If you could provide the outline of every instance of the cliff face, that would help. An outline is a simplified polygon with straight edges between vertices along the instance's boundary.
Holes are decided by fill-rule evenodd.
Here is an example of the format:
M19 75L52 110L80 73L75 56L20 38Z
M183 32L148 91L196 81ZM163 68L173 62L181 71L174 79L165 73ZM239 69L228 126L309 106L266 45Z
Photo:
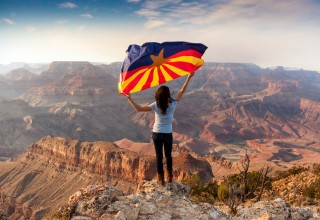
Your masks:
M26 153L26 158L33 160L39 158L47 160L47 163L56 165L59 169L74 170L82 170L82 172L90 174L104 175L108 178L112 179L121 177L123 179L134 182L138 182L142 180L150 180L156 176L156 166L155 157L146 155L143 155L117 147L114 143L108 142L81 142L77 140L69 140L59 137L46 136L34 144L32 144ZM188 153L183 153L173 158L174 166L174 173L176 178L180 180L195 173L201 175L205 181L210 180L213 176L209 163L203 159L195 158Z
M106 183L109 185L118 187L126 192L132 191L139 182L143 180L152 180L156 175L156 162L154 156L143 155L124 149L118 147L114 143L108 142L81 142L77 140L69 140L59 137L46 136L30 146L25 153L20 156L16 161L3 163L0 167L0 190L1 198L0 205L5 208L6 213L14 219L23 218L33 218L38 219L53 209L65 202L68 197L81 188L92 184L101 183ZM173 160L174 168L174 180L179 180L193 174L198 174L205 180L211 180L213 176L209 163L203 159L193 157L187 153L175 156Z
M81 142L77 140L68 140L58 137L54 138L51 136L46 136L34 144L31 145L27 152L26 157L32 159L42 158L47 160L48 163L56 165L59 169L74 170L82 170L82 173L104 175L108 178L116 178L120 177L126 180L135 182L145 179L152 179L156 172L156 167L154 157L143 156L143 157L135 153L119 148L114 144L110 142Z
M48 70L43 72L40 76L49 78L50 82L34 87L25 92L25 93L20 97L33 106L48 106L56 103L65 101L72 102L78 102L84 104L101 103L104 99L104 102L110 102L114 101L113 96L117 95L116 84L117 79L104 71L101 67L92 65L88 62L52 62L50 65Z
M43 72L42 75L47 75L54 79L56 79L65 75L75 73L85 73L89 71L92 71L93 67L89 62L85 61L55 61L49 64L48 70Z
M18 68L20 69L16 69L9 72L8 74L4 75L4 78L11 81L20 81L18 80L25 81L31 80L35 78L36 78L36 74L32 73L29 71L23 68Z

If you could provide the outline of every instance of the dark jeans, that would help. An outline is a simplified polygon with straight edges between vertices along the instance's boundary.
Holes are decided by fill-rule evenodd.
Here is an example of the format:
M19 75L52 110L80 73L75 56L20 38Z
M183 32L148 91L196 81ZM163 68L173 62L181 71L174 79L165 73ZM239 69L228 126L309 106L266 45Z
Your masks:
M172 157L171 152L172 154L172 148L173 140L172 133L157 133L153 132L152 134L152 138L154 143L156 155L157 163L157 168L158 174L162 174L164 173L163 166L163 148L164 146L164 150L166 159L167 170L169 171L172 171Z

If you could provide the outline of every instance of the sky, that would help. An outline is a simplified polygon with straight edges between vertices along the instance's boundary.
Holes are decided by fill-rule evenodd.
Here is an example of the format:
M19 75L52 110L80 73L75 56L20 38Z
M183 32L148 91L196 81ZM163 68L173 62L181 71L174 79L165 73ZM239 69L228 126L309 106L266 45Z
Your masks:
M320 70L320 0L169 0L25 0L0 0L0 64L7 64L12 62L47 63L54 61L85 61L110 63L124 60L128 46L132 44L141 45L146 42L185 41L204 44L209 47L202 58L208 62L254 63L262 67L282 66L312 70Z

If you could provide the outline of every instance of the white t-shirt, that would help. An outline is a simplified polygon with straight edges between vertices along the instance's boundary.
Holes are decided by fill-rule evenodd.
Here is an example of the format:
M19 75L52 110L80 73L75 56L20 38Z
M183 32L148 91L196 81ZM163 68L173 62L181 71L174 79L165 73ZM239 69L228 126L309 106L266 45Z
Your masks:
M172 133L172 125L174 112L178 101L172 100L167 109L165 115L161 113L161 109L157 107L157 106L156 102L154 102L149 105L151 108L155 113L155 121L153 127L153 132L160 133Z

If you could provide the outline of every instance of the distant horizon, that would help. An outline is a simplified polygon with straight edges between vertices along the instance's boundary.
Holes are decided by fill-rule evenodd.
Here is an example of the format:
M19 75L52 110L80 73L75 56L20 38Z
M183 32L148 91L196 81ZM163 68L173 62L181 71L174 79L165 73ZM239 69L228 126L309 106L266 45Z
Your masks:
M267 66L252 62L245 62L225 61L205 61L205 63L211 63L236 64L253 64L258 66L262 68L273 68L282 67L292 69L301 69L305 70L316 71L320 73L320 66L318 69L306 68L299 66L289 66L278 64L280 65L273 65ZM8 66L14 64L20 64L18 63L25 64L49 64L53 62L80 62L99 63L108 65L114 63L121 63L124 61L114 61L110 62L100 61L78 60L51 60L53 61L41 62L33 62L15 61L7 63L0 63L0 65L4 66Z
M0 65L4 66L8 66L16 64L38 65L44 65L49 64L55 62L88 62L92 64L102 64L109 65L113 63L121 63L124 61L105 62L94 61L82 60L53 60L55 61L47 62L31 62L33 63L27 62L18 61L20 62L12 62L7 64L1 63L0 64ZM262 66L258 64L251 62L223 62L213 61L215 62L209 61L205 61L205 63L212 63L231 64L251 64L259 66L261 68L265 69L269 68L270 69L275 69L279 67L281 67L288 71L293 70L291 71L298 70L315 71L319 73L320 73L320 68L318 69L309 69L300 67L288 66L281 65L271 66ZM1 72L0 74L1 76Z

